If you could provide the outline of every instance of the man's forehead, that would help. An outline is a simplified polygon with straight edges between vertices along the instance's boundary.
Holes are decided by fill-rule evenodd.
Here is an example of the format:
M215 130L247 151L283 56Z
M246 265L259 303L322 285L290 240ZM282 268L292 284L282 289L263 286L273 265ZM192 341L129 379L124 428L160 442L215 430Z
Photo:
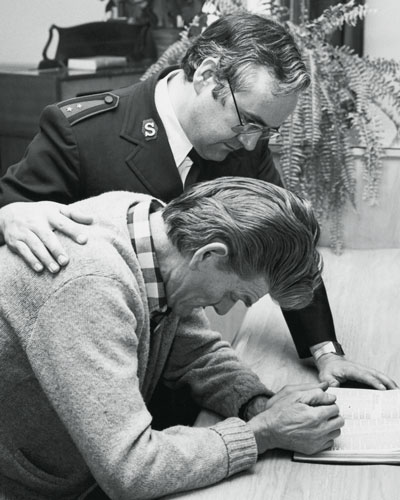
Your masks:
M279 81L273 71L265 66L250 64L237 69L238 85L244 90L246 89L252 92L267 92L272 99L274 89L276 89L279 85Z
M247 96L244 94L241 103L238 98L238 104L240 108L240 112L244 114L246 118L265 126L273 128L280 127L282 124L294 110L296 106L298 98L297 94L292 94L285 96L277 96L271 99L263 93L252 93Z

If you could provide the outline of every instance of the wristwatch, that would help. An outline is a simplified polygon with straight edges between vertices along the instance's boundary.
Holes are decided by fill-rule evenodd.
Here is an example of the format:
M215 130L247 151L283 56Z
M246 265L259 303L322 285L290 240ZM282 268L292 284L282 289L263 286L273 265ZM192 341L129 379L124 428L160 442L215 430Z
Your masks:
M333 342L331 341L316 350L312 355L315 362L322 356L325 354L329 353L333 353L339 356L344 356L344 352L341 345L337 342Z

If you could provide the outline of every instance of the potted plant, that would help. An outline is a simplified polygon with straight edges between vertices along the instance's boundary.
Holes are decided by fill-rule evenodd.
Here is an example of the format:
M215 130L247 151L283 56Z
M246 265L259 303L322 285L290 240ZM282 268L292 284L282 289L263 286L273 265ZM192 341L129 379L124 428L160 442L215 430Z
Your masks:
M287 9L275 6L274 2L262 2L258 14L269 15L287 24L302 52L311 76L311 85L300 97L295 111L282 126L278 143L281 169L285 184L289 189L310 199L323 225L329 225L331 245L338 253L342 250L343 238L342 216L345 204L349 202L355 205L355 192L356 188L354 158L352 148L357 144L365 148L363 159L365 187L364 198L371 204L377 203L382 166L383 149L381 123L376 113L377 108L394 124L398 133L400 129L400 64L392 60L374 59L359 56L346 46L336 47L329 43L329 35L346 23L353 25L365 16L367 7L357 5L353 0L345 4L339 4L324 11L322 15L313 21L303 20L298 24L289 22ZM240 0L209 0L204 3L203 9L182 32L180 40L171 45L158 60L144 75L144 79L167 65L178 63L185 52L192 38L219 16L246 8Z
M105 7L105 11L110 20L124 20L130 24L147 23L151 25L153 37L156 45L158 54L162 55L167 48L179 39L183 28L191 22L195 13L201 9L202 4L202 0L108 0Z

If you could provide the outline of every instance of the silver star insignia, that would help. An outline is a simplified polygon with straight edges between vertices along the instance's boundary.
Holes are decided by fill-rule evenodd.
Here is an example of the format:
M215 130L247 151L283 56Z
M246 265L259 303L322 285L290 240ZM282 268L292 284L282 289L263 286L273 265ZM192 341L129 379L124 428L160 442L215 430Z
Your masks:
M77 104L77 108L79 109L82 108L82 104Z
M72 107L69 106L65 109L69 112L71 112L72 111Z

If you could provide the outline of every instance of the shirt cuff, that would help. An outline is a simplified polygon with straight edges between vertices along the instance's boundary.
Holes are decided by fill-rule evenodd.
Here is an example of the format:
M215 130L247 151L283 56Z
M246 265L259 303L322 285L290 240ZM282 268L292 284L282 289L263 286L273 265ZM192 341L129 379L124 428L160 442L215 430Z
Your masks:
M227 477L240 472L249 468L256 463L258 454L257 446L254 434L246 424L239 418L233 417L225 420L209 428L220 434L225 444L228 456L228 466Z

